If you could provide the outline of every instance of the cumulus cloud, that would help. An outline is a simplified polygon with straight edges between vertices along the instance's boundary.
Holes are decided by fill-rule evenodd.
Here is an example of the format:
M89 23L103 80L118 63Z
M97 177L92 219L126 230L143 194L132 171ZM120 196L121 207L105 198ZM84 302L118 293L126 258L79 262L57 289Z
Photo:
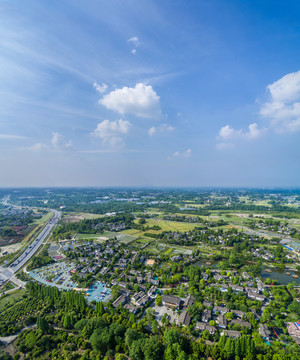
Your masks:
M230 125L226 125L221 128L219 132L219 138L226 140L229 139L239 136L241 134L241 130L234 130Z
M161 115L160 102L160 98L154 90L151 85L146 85L142 83L138 83L135 87L131 88L126 86L122 88L112 91L99 100L99 102L108 109L116 111L121 114L133 114L139 117L150 118L159 118Z
M26 148L27 150L36 151L48 150L51 151L61 151L71 147L72 146L72 142L71 140L67 141L66 142L64 136L60 134L57 132L52 132L52 137L50 141L50 145L44 143L38 142Z
M266 87L270 97L270 100L262 105L260 112L262 116L271 120L271 127L278 132L293 132L300 131L300 71L288 74Z
M174 129L175 128L167 124L163 124L161 125L156 127L154 126L150 128L148 132L149 136L151 136L162 133L167 132L173 131Z
M96 90L97 92L101 93L105 93L108 87L108 85L104 83L103 83L99 85L96 81L95 83L94 81L93 86Z
M104 145L108 145L112 148L116 149L117 148L121 148L124 146L124 142L122 136L126 135L129 131L132 124L128 121L120 119L121 120L113 121L105 120L98 124L95 130L90 134L101 139Z
M266 128L258 128L258 125L255 123L253 123L248 126L248 130L246 131L241 130L243 129L236 130L229 125L223 126L220 130L217 139L226 140L224 141L242 138L247 139L253 139L257 138L261 136L266 132Z

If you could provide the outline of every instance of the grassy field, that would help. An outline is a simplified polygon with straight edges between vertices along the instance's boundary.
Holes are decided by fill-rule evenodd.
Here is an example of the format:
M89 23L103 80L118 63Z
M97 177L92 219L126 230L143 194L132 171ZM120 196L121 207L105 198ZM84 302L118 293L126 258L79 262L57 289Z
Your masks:
M170 255L173 251L173 249L171 248L168 249L162 254L166 255Z
M37 219L33 222L36 224L42 224L48 221L52 216L52 212L48 212L48 213L42 216L42 218L38 219Z
M97 238L100 237L104 237L104 235L102 234L77 234L76 236L76 240L87 239Z
M172 221L159 220L149 219L150 220L146 220L147 225L150 226L158 226L162 229L158 231L153 230L153 232L159 233L165 231L176 231L183 232L191 230L192 230L198 225L189 223Z
M11 303L17 299L21 297L25 294L25 291L23 290L16 290L12 292L4 295L0 297L0 311L6 304Z
M117 239L122 242L127 244L128 243L129 243L137 239L137 237L135 236L122 233L120 233L117 235Z

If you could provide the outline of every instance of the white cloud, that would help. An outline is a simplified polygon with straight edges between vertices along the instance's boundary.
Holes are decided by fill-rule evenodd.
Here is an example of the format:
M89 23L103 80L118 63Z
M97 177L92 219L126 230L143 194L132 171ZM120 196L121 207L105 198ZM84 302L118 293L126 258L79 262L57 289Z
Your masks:
M133 44L133 45L135 48L131 50L131 52L133 55L136 54L137 49L135 49L141 45L141 42L140 42L138 37L136 36L133 37L129 38L128 41L129 43Z
M270 101L264 103L261 108L260 113L263 117L269 118L271 121L271 127L278 132L293 132L300 131L300 71L288 74L271 84L267 86L267 90L270 96Z
M174 127L171 126L167 124L163 124L161 125L156 127L154 126L150 128L148 132L149 136L152 136L156 134L172 131L174 130Z
M243 131L242 129L237 130L233 129L230 125L223 126L220 130L217 139L225 141L231 140L244 139L254 139L259 137L263 135L267 130L264 128L258 128L258 125L255 123L253 123L248 126L248 130L247 131ZM225 148L222 144L222 148L224 149ZM219 148L221 147L216 146Z
M66 142L65 143L64 136L60 134L57 132L52 132L52 137L50 141L51 145L47 145L47 144L39 142L25 148L25 149L33 151L40 151L44 150L55 151L60 151L71 147L72 145L72 141L70 140Z
M250 139L254 139L259 137L263 135L265 133L266 129L259 129L257 124L255 123L248 125L248 133L247 131L244 135Z
M159 118L161 115L160 102L160 98L150 85L146 85L142 83L138 83L135 87L131 88L125 86L125 87L112 91L98 101L108 109L116 111L123 115L127 113L129 114L133 114L139 117L150 118Z
M99 93L105 93L108 87L108 85L104 83L103 82L100 86L96 81L95 83L94 81L93 86Z
M25 137L23 136L16 135L4 134L0 134L0 140L18 140L25 139Z
M186 158L191 156L192 152L192 150L190 149L188 149L182 152L178 151L177 151L173 153L172 157L184 157Z
M64 148L68 148L72 146L72 142L70 139L68 142L64 142L64 136L60 134L57 132L53 132L52 135L51 143L54 149L58 150Z
M241 134L241 130L235 130L229 125L225 125L227 126L222 127L219 132L219 138L226 140L229 139L236 137L237 137Z
M124 142L122 136L126 135L129 131L132 124L128 121L120 119L121 120L113 121L105 120L98 124L95 130L90 134L96 137L98 137L102 139L104 145L108 145L112 148L116 149L117 148L121 148L124 146Z
M141 45L141 42L140 42L138 37L136 36L134 36L130 38L129 37L128 42L132 43L135 47L137 47Z

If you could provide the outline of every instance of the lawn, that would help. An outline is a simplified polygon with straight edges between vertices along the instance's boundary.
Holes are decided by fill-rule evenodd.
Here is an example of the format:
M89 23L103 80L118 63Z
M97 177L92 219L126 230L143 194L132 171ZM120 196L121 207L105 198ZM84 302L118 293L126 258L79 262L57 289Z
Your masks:
M25 294L25 291L23 290L16 290L12 292L4 295L0 297L0 311L6 304L11 303L17 299L21 297Z
M164 255L168 255L172 253L173 249L171 248L167 249L163 254Z

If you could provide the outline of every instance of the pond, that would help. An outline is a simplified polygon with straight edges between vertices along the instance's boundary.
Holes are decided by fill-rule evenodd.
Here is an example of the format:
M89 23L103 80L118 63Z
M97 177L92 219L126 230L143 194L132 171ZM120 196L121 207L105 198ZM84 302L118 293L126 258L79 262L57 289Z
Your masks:
M300 275L298 279L293 278L292 275L295 274L297 275L297 273L296 273L291 270L286 270L288 269L283 270L280 270L270 269L271 271L272 272L268 272L265 270L270 268L268 268L263 267L261 274L262 280L269 278L271 279L278 280L279 284L286 285L295 281L297 285L300 285ZM290 273L290 275L286 274L289 273Z

